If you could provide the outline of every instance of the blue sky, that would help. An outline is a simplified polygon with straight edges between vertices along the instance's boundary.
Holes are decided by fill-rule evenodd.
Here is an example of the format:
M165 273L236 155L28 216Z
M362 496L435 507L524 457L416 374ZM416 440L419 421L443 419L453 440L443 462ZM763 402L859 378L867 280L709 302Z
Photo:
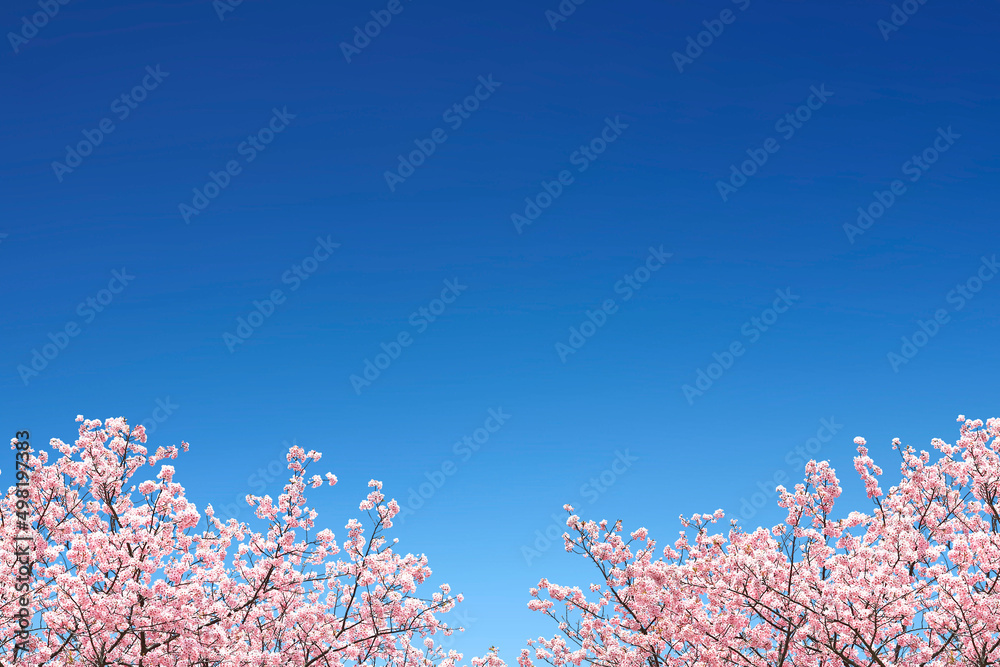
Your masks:
M466 594L466 635L452 645L472 655L495 643L512 660L528 638L554 629L526 609L527 591L541 576L585 586L592 575L543 537L566 502L593 518L622 519L673 542L679 515L722 508L769 525L781 516L765 492L778 474L799 478L804 454L832 460L855 503L852 437L863 434L891 476L895 470L892 436L920 446L956 434L955 416L995 417L999 280L992 280L998 246L997 15L994 7L964 0L899 6L884 2L585 2L559 21L557 2L466 3L423 0L323 3L114 2L69 0L35 31L24 27L40 5L16 0L0 10L4 138L0 256L5 266L1 421L9 432L29 427L37 441L74 435L76 414L156 424L153 444L192 443L177 472L199 506L281 489L272 464L291 441L320 451L341 484L314 496L323 523L340 534L373 476L404 503L423 483L426 499L396 530L404 550L427 553L437 579ZM386 24L348 48L375 12Z

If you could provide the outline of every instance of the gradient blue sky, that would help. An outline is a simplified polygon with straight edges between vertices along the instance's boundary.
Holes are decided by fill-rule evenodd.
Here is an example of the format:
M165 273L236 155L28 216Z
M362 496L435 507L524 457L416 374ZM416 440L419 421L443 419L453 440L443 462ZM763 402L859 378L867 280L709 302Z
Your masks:
M841 425L815 455L833 460L855 501L852 437L868 436L876 459L895 475L892 436L925 447L932 437L955 438L955 416L996 417L1000 280L989 281L960 310L953 292L999 251L997 3L930 0L885 40L877 24L894 12L888 1L701 3L587 1L553 31L544 13L559 3L402 0L403 11L348 64L339 45L387 2L244 2L220 20L210 0L138 3L71 0L16 53L6 38L2 53L3 201L0 254L5 270L1 422L9 433L28 427L37 441L75 435L74 415L151 420L160 401L175 405L150 439L156 444L191 442L177 473L199 505L229 503L253 490L279 491L260 475L291 440L321 452L342 483L314 495L323 523L341 534L373 476L401 501L449 460L458 470L395 532L405 550L428 553L436 579L466 594L468 634L451 645L475 654L495 643L511 661L528 638L554 629L526 608L527 590L541 577L586 586L592 574L556 546L527 562L523 552L568 501L592 518L620 518L673 542L681 513L739 508L779 473L802 475L796 454L827 420ZM567 168L575 180L532 225L517 233L510 216ZM177 208L232 159L242 170L210 205L186 225ZM449 138L392 192L383 173L440 126ZM715 184L772 136L781 148L725 202ZM843 227L898 177L907 187L883 216L851 244ZM222 337L276 288L287 298L250 338L230 352ZM580 350L562 362L554 347L609 297L618 308ZM348 380L403 331L414 341L360 396ZM728 7L736 19L681 73L671 56ZM116 129L59 182L51 165L107 117ZM681 390L736 340L746 352L692 404ZM896 373L886 358L940 308L949 321ZM455 131L441 116L490 75L502 85ZM914 183L901 170L948 126L961 137ZM317 236L342 244L297 291L281 278L315 249ZM774 125L823 84L833 95L787 141ZM628 302L615 283L644 263L651 245L673 255ZM296 116L250 164L237 147L269 122L274 107ZM581 174L571 157L617 116L628 128ZM23 381L18 369L71 322L81 330L38 375ZM148 65L170 74L122 121L110 105L143 80ZM439 295L447 278L468 288L422 333L409 318ZM453 449L500 407L512 417L470 458ZM135 279L99 314L77 309L124 268ZM801 299L753 342L751 329L782 288ZM602 493L584 486L627 450L637 460ZM5 35L38 9L35 1L12 0L0 12ZM766 509L745 511L754 526L780 517L770 500Z

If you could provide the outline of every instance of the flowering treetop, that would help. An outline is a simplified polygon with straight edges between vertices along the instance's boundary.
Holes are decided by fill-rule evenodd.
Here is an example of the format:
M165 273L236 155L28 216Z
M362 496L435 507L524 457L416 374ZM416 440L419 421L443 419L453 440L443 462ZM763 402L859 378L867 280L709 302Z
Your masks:
M85 420L81 415L78 439L72 445L53 438L52 450L29 454L30 485L26 493L28 521L18 525L14 486L0 502L0 537L3 563L0 572L0 600L5 618L14 618L23 602L30 608L26 642L16 637L17 625L4 625L0 637L0 662L5 665L170 666L243 667L383 665L390 667L438 664L453 667L463 656L435 645L434 635L454 632L440 617L463 599L444 584L428 595L418 592L432 574L425 557L398 553L385 536L400 508L394 500L386 502L381 483L373 480L360 508L368 514L369 527L350 519L342 541L329 529L315 530L316 512L306 504L305 488L338 482L333 474L306 476L307 467L321 458L319 453L292 446L287 456L290 478L279 497L247 495L247 500L267 529L258 532L232 518L226 524L216 518L210 505L201 514L174 479L175 468L162 462L178 457L178 447L160 447L150 455L143 426L130 428L124 419ZM34 567L29 591L16 589L17 548L28 551ZM141 473L144 465L159 466L152 478Z
M321 456L294 446L287 455L291 477L280 497L247 496L267 531L257 532L233 519L223 524L207 506L203 519L163 461L179 455L173 446L147 454L142 426L130 430L123 419L81 421L79 439L73 444L51 441L60 458L50 463L47 451L32 455L28 530L18 525L14 488L0 502L0 538L4 545L0 600L8 619L25 599L31 608L27 645L18 649L14 626L0 634L1 664L172 667L330 666L455 667L463 656L435 645L434 636L454 631L438 618L462 600L444 584L427 598L417 592L432 574L424 557L397 554L385 536L400 508L374 479L360 509L368 513L371 529L352 519L341 542L328 530L314 531L317 513L306 505L305 488L337 483L333 475L307 477L306 468ZM959 419L962 432L954 445L933 439L935 455L893 442L901 457L900 482L884 490L881 471L859 437L855 465L872 505L864 512L834 513L842 488L828 462L808 462L803 484L777 489L786 520L774 527L745 530L734 519L725 533L714 527L726 517L722 510L680 518L684 529L672 544L660 547L644 527L625 533L622 522L582 520L569 505L565 548L591 561L600 577L585 590L542 579L531 591L530 608L555 620L559 633L528 642L518 665L626 667L938 667L1000 663L1000 422ZM26 537L36 568L27 598L14 580L16 543ZM470 662L476 667L506 667L496 648ZM146 463L160 466L154 478L135 482Z
M897 666L996 665L1000 657L1000 422L960 419L960 438L953 446L935 438L931 443L939 458L893 441L901 456L901 482L884 491L879 481L884 472L873 462L863 438L858 438L855 464L873 507L836 518L833 508L842 491L833 469L826 462L809 462L804 483L790 490L778 486L779 504L787 513L784 524L745 532L734 519L725 534L712 529L725 516L722 510L681 519L685 529L674 543L659 550L644 528L625 535L621 523L582 521L568 505L566 549L592 561L601 578L586 591L540 580L529 606L557 621L560 633L531 642L518 661L525 667L540 659L554 665L649 666Z

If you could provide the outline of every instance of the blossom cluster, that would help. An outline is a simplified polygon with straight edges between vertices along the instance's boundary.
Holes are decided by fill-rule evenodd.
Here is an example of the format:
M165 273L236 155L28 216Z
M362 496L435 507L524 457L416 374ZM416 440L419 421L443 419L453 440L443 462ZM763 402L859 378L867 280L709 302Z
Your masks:
M827 462L808 462L804 482L791 489L778 487L779 504L787 513L783 524L746 531L733 519L724 533L713 526L726 517L722 510L680 518L684 528L675 542L660 549L644 528L625 534L621 523L582 521L569 505L565 548L593 562L602 577L586 591L542 579L532 593L531 608L556 620L560 634L531 641L518 662L523 667L542 661L556 666L585 664L630 667L891 665L897 667L998 664L1000 651L1000 420L968 420L960 415L961 433L955 445L936 439L931 443L939 458L892 441L901 458L901 482L886 490L880 481L884 471L870 457L865 439L857 438L856 468L873 506L837 518L833 509L843 487Z
M31 483L28 495L29 547L33 568L30 596L32 623L27 642L17 637L14 624L0 624L0 663L29 667L140 665L144 667L258 667L368 665L376 659L387 667L436 664L453 667L463 656L438 647L433 636L455 631L440 618L461 601L445 583L429 595L418 592L432 575L425 556L397 553L384 534L401 508L394 500L387 501L375 479L358 509L367 513L370 526L351 518L340 541L330 529L314 530L318 512L306 505L305 487L337 484L333 474L307 476L307 469L321 454L293 445L287 455L290 477L279 497L247 495L263 531L232 519L223 524L209 504L202 513L188 500L169 461L181 451L173 445L148 452L144 426L130 427L125 419L87 420L80 416L79 438L72 444L53 438L50 449L30 454ZM14 539L18 538L16 498L12 487L0 501L0 604L8 618L20 598L15 589ZM141 472L156 465L153 476Z
M432 576L426 557L399 553L385 534L401 510L374 479L359 506L369 524L351 518L341 540L329 529L316 530L317 512L306 504L305 489L338 483L333 473L306 475L321 454L293 445L287 455L290 478L279 497L247 495L262 529L216 518L210 504L201 513L187 498L170 464L180 451L171 445L149 453L143 426L130 428L124 419L84 420L74 444L51 440L52 451L31 452L27 510L12 486L0 501L0 603L9 619L15 607L28 600L32 619L26 642L14 623L0 626L0 665L191 667L361 667L457 667L464 656L434 640L457 630L441 618L463 600L444 583L428 596L420 592ZM530 641L517 660L519 667L548 663L556 667L776 667L854 665L934 667L1000 664L1000 421L960 418L960 437L953 445L935 438L930 453L892 441L900 456L900 481L887 488L864 439L856 438L855 469L872 504L866 510L834 514L843 487L828 462L809 461L802 484L775 489L785 521L769 528L745 529L734 519L723 532L724 510L681 517L682 529L673 543L660 547L645 527L626 532L622 522L584 520L568 504L564 549L590 561L601 576L584 590L542 578L530 592L529 608L555 621L559 632ZM24 540L25 511L33 572L29 596L15 591L15 540ZM484 656L471 658L472 667L506 667L498 649L492 646ZM158 467L153 477L139 480L146 465Z

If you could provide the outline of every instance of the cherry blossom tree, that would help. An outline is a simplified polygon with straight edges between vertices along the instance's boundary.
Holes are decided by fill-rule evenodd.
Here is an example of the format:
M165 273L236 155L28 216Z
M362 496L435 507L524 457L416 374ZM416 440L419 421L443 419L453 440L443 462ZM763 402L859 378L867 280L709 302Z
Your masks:
M1000 665L1000 420L980 421L961 418L961 435L953 446L935 438L931 444L937 456L892 442L901 458L899 483L884 491L880 483L883 472L870 457L865 441L858 437L855 465L872 505L867 512L853 511L837 519L833 509L842 489L833 469L826 462L809 462L804 481L791 491L778 486L779 504L788 513L783 525L746 531L734 520L724 534L712 526L725 518L722 510L681 519L684 529L673 545L660 549L644 528L625 534L621 523L582 521L568 505L566 549L589 559L598 570L600 580L586 591L540 580L529 606L559 622L559 635L530 642L518 662L525 667L537 660L557 665L644 666L891 666Z
M386 535L399 508L374 480L362 504L370 525L351 520L341 542L328 530L315 531L316 512L306 505L305 487L336 483L336 478L305 473L321 456L294 446L287 455L291 478L278 498L247 496L265 530L215 518L210 505L201 513L189 502L166 460L179 456L174 446L147 453L142 426L130 430L124 419L83 421L73 445L53 439L54 462L45 450L30 455L30 488L20 493L13 486L0 503L0 539L4 547L0 599L6 619L16 618L19 604L30 603L27 638L18 638L16 622L0 634L2 665L189 667L323 666L454 667L463 657L436 644L434 635L454 632L440 618L462 600L445 585L426 597L417 593L431 575L425 557L398 554ZM931 453L893 442L900 455L900 482L883 491L882 472L859 437L855 465L871 503L867 511L833 512L843 489L828 463L810 461L802 485L777 489L786 520L774 527L748 530L731 520L725 533L714 527L726 518L722 510L681 519L683 530L671 545L660 548L644 528L625 533L622 523L583 521L569 505L565 548L591 561L600 576L586 591L541 579L528 606L558 622L558 634L529 642L518 663L612 667L815 667L996 665L1000 656L1000 422L960 419L961 433L954 445L933 439ZM27 598L17 587L18 548L27 541L34 570ZM470 662L477 667L506 667L494 647ZM139 481L144 465L159 466L154 478Z
M315 530L317 512L306 505L305 488L337 483L333 474L307 476L306 470L321 454L292 446L287 456L290 478L279 497L247 495L263 530L232 520L222 523L208 506L200 513L174 478L174 468L161 462L178 457L178 447L160 447L150 455L143 426L130 428L124 419L85 420L80 416L79 438L72 445L53 438L51 449L29 453L30 485L19 495L13 485L0 502L0 606L7 621L0 628L0 664L22 666L251 667L384 665L388 667L455 666L463 656L438 647L433 636L456 631L440 619L463 599L443 584L428 595L418 591L432 575L425 557L398 553L386 534L400 508L394 500L385 501L381 483L373 480L360 508L368 514L368 526L352 518L341 541L329 529ZM33 565L29 591L17 589L18 552ZM494 650L473 665L501 665ZM17 636L21 603L27 603L24 634ZM145 466L159 466L150 479L142 472Z

